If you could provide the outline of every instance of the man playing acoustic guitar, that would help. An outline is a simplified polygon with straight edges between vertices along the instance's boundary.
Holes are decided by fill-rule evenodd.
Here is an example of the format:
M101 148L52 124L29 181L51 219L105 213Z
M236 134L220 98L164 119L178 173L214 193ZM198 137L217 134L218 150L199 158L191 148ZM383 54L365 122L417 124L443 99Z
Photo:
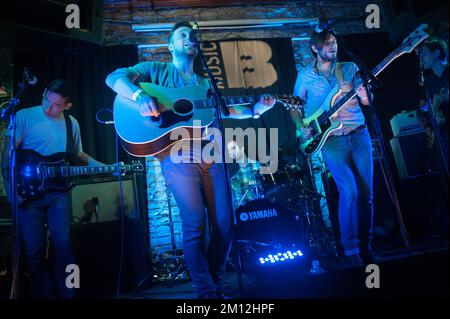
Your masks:
M199 298L222 298L222 279L225 268L225 263L230 247L232 219L231 210L231 198L227 198L225 176L222 163L206 163L202 157L202 147L196 147L192 141L181 141L176 144L187 143L188 152L182 152L183 161L172 161L171 150L175 147L169 147L156 155L161 162L162 172L179 208L182 220L183 242L184 257L187 264ZM142 62L132 67L119 69L110 74L106 80L107 85L120 95L137 102L141 117L163 117L163 111L157 104L156 100L148 95L138 86L138 82L150 82L166 88L205 87L210 89L211 85L208 80L194 72L194 60L198 53L198 47L189 39L193 29L189 22L178 22L173 26L168 39L168 47L173 59L172 63L152 62ZM239 119L250 118L263 113L272 107L275 102L275 98L264 94L253 107L238 105L229 107L230 117ZM211 224L211 235L209 244L205 242L205 232L207 228L205 211L208 213L208 219Z

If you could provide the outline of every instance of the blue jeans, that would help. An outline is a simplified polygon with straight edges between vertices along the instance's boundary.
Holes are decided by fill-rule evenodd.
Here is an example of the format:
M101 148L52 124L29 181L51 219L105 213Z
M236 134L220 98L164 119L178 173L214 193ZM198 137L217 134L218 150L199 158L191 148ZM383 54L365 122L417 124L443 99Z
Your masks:
M18 221L20 229L21 238L26 258L26 263L30 276L31 298L58 298L65 299L72 298L74 294L74 288L67 288L65 282L67 274L65 271L67 265L74 263L73 251L70 236L71 222L70 218L69 197L68 193L55 192L46 194L43 198L29 202L26 202L19 206L18 213ZM46 235L45 222L50 233L51 242L55 250L54 271L54 281L51 277L45 261L46 245Z
M329 137L322 150L323 157L337 186L339 194L338 216L340 228L341 243L345 256L360 254L360 246L365 251L369 250L372 237L373 201L373 160L371 142L370 136L366 128L360 130L356 130L347 135Z
M162 171L168 186L174 196L180 211L182 221L183 243L184 258L189 269L191 277L200 298L216 295L216 289L221 289L222 280L225 269L225 263L230 249L232 220L231 199L227 197L223 164L189 163L174 164L168 156L161 163ZM206 239L206 231L209 226L211 230L208 243ZM211 225L206 225L208 220ZM208 219L205 218L208 213Z

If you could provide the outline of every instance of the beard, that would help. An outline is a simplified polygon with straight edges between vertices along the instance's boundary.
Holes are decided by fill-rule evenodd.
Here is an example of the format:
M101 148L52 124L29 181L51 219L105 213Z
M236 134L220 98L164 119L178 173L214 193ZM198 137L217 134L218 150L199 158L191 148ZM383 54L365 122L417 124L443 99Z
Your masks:
M187 56L196 57L198 53L198 49L193 47L192 48L188 48L182 47L184 48L177 49L175 50L175 54L178 56L182 57L183 56Z
M324 54L325 53L319 52L318 53L318 54L323 61L326 62L333 62L337 60L337 54L335 54L332 56L328 56L327 54L328 52Z

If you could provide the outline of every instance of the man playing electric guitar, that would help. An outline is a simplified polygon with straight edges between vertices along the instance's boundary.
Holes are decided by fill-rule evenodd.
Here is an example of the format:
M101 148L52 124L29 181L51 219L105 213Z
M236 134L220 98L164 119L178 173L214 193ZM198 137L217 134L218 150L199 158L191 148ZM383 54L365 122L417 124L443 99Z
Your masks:
M74 259L70 237L71 221L68 192L47 192L39 198L23 202L18 206L17 219L20 237L25 252L26 264L30 277L30 289L32 298L56 298L67 299L73 297L75 289L66 287L66 266L74 263ZM68 85L64 80L54 80L48 85L43 94L42 105L19 110L16 115L15 143L18 153L22 149L32 150L43 156L47 156L61 152L68 152L81 162L96 166L102 164L83 152L82 148L79 124L75 118L64 114L64 111L69 110L72 106ZM47 224L55 251L55 280L52 280L45 264L46 236L44 224ZM2 156L2 169L4 180L8 180L8 148L11 134L9 130ZM68 131L72 132L71 143L67 143ZM66 128L70 125L71 129Z
M310 48L316 59L314 66L305 68L299 72L293 93L306 101L303 117L296 111L291 111L291 116L297 128L297 134L302 141L309 139L312 133L310 129L304 127L302 118L312 115L322 104L337 83L344 92L349 91L355 87L357 96L331 117L344 124L341 128L332 132L322 148L323 157L336 183L339 193L339 208L338 215L340 228L341 242L344 254L343 262L346 267L362 265L361 253L368 257L369 243L371 236L371 223L373 211L373 199L372 184L373 168L371 140L365 125L365 120L359 104L368 105L369 103L365 88L360 83L358 86L358 69L356 65L348 62L338 63L337 58L338 47L336 37L330 32L326 30L319 33L313 31L310 41Z

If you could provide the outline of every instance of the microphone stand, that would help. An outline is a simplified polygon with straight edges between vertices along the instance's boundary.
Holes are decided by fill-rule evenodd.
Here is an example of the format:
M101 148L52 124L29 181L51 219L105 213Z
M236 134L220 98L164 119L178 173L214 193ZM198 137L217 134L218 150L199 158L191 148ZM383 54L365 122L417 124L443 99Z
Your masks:
M10 299L17 299L19 295L18 289L19 281L18 277L20 264L20 244L19 226L17 213L18 209L18 198L16 188L16 158L15 139L16 117L16 111L20 106L26 84L25 77L25 68L24 70L22 80L18 86L18 90L16 94L5 109L2 110L0 121L9 122L9 128L11 133L8 154L8 168L9 196L11 204L12 237L13 249L12 253L13 257L12 262L12 281L10 295Z
M203 69L207 74L212 86L212 95L215 100L215 111L217 118L217 124L222 137L221 142L222 161L224 170L224 175L226 183L226 196L229 203L232 214L233 229L232 240L232 244L235 249L236 264L238 287L241 295L243 292L243 280L241 268L241 262L237 239L235 235L235 231L237 223L233 205L228 168L226 164L225 155L226 148L225 143L225 134L222 121L222 115L227 116L230 114L228 109L217 86L217 83L211 71L208 66L204 55L200 46L200 41L194 36L194 41L198 51L198 55ZM196 27L193 32L197 32L201 39L200 29L197 23L193 23Z
M448 188L448 184L447 186L449 175L448 165L447 158L444 152L444 147L442 143L442 139L441 134L437 120L437 116L436 112L433 107L433 102L429 94L429 93L426 81L423 81L423 87L428 106L428 117L430 121L433 132L435 136L435 140L437 143L437 148L439 153L439 157L441 161L440 170L441 176L443 172L447 176L447 181L443 181L444 185ZM421 77L423 76L423 71L422 63L420 63L420 67Z
M367 67L357 55L346 49L342 39L336 35L334 31L330 31L337 38L338 47L343 49L343 50L359 68L369 102L372 126L372 135L379 141L381 162L381 167L387 188L396 211L398 221L404 245L408 254L411 254L411 248L409 236L404 222L400 207L397 191L395 186L392 172L390 168L390 163L386 155L380 122L376 114L371 91L372 91L372 87L377 88L381 87L381 83L371 71Z

